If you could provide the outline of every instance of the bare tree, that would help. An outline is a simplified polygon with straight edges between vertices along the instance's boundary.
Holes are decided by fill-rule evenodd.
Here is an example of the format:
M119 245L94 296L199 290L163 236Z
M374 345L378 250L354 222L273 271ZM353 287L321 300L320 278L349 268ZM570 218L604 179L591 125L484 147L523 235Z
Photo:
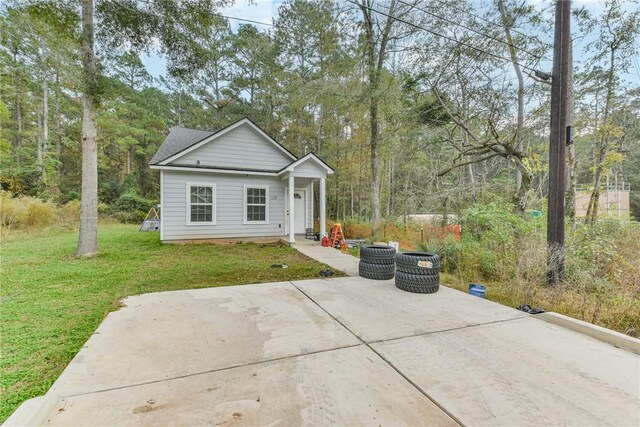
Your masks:
M593 224L597 220L602 177L606 167L609 153L613 130L610 121L610 115L616 96L618 73L628 70L630 58L638 54L636 39L640 31L638 23L640 16L640 9L631 13L624 11L619 0L610 0L605 5L607 9L599 22L594 22L602 28L601 35L595 43L597 50L596 60L603 59L608 60L608 66L605 103L602 124L596 132L598 136L594 168L594 181L586 215L586 222Z
M379 119L379 107L381 100L380 86L381 78L384 68L390 42L408 36L411 32L399 32L392 34L393 29L397 26L398 20L402 20L412 10L413 4L406 2L391 1L385 11L378 10L379 5L374 6L375 0L359 0L357 4L363 16L365 65L368 80L369 116L370 133L369 138L370 154L372 177L372 203L373 207L372 230L372 236L375 240L380 219L381 203L381 179L379 163L380 124Z

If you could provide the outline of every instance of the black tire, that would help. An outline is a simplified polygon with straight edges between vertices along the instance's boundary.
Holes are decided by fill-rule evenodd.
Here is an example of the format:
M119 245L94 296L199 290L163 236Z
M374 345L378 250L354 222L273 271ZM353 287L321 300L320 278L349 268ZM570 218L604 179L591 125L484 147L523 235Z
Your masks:
M400 289L409 292L427 294L436 293L439 289L439 276L435 275L417 275L405 273L398 271L395 276L395 286Z
M389 273L375 273L368 271L370 270L366 270L364 271L360 271L359 273L360 277L361 277L373 280L389 280L394 278L394 274L393 272Z
M404 265L396 264L396 269L401 272L410 274L419 275L438 275L440 271L440 268L436 268L412 267L408 267Z
M375 280L389 280L394 278L395 272L395 266L392 264L389 265L371 264L360 260L359 265L359 275L362 277Z
M398 252L395 257L396 265L399 271L411 270L412 272L418 270L425 271L425 274L433 274L433 272L427 272L427 270L432 270L436 269L439 271L441 265L440 262L440 257L436 254L424 252ZM421 273L413 273L417 275Z
M395 266L392 264L379 264L369 263L361 260L359 263L359 271L366 271L372 273L395 273Z
M394 248L392 247L380 245L362 245L360 248L360 256L361 260L366 262L370 264L389 265L395 264L395 258L396 252Z
M418 275L396 271L396 278L402 281L413 285L422 286L426 286L439 285L439 275Z

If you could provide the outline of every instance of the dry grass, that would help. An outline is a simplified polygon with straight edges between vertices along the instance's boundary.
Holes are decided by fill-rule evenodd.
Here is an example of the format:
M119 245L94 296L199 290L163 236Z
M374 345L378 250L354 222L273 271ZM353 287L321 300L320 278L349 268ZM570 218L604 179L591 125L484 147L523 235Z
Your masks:
M634 336L640 336L640 225L636 223L608 221L591 226L580 225L574 230L566 229L565 282L556 286L547 286L547 253L545 219L523 218L503 211L502 205L486 208L471 208L468 215L460 216L463 223L463 236L459 241L451 236L443 238L435 233L424 235L424 242L420 242L420 226L415 224L401 225L387 224L386 229L380 236L381 241L395 240L400 242L401 250L419 249L439 253L444 265L443 283L466 292L470 283L482 283L488 287L487 298L512 307L522 304L527 304L563 314ZM371 238L370 224L347 224L344 228L348 238L356 237Z

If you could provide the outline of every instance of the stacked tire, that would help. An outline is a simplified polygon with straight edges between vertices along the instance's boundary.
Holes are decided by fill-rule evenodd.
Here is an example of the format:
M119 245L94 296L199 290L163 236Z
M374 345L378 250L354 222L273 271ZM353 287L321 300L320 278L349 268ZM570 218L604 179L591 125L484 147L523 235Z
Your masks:
M397 252L395 260L396 266L395 283L396 287L409 292L426 294L431 293L436 293L439 289L439 282L440 260L439 255L425 252Z
M359 275L364 278L376 280L389 280L394 278L395 270L395 261L396 251L393 247L382 245L362 245L360 249Z

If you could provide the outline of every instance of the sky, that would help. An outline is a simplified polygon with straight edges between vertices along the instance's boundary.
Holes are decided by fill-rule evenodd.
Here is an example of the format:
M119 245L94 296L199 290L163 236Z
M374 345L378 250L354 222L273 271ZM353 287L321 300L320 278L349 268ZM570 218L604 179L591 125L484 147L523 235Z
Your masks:
M273 18L277 17L278 8L285 0L252 0L254 1L239 0L232 6L222 9L220 13L228 17L234 17L261 22L272 23ZM145 66L151 75L157 77L166 75L166 60L161 56L156 53L153 52L141 58ZM243 22L229 19L233 32ZM254 24L259 30L267 28Z
M230 17L234 17L262 22L271 23L278 13L278 9L285 0L237 0L234 5L221 10L221 14ZM166 60L155 52L151 53L141 58L150 74L156 78L166 74ZM635 58L628 73L624 76L624 80L635 86L640 85L640 58ZM572 8L576 9L584 6L595 14L599 14L603 10L599 0L573 0ZM583 48L594 39L594 34L574 44L574 62L578 68L583 62L581 60ZM551 0L529 0L529 2L541 8L553 4ZM539 65L539 69L551 73L552 61L542 61ZM230 20L231 28L235 31L241 22L236 20ZM479 5L484 5L489 0L478 0ZM259 29L269 28L257 25ZM636 42L640 48L640 39ZM574 27L572 32L577 31Z

